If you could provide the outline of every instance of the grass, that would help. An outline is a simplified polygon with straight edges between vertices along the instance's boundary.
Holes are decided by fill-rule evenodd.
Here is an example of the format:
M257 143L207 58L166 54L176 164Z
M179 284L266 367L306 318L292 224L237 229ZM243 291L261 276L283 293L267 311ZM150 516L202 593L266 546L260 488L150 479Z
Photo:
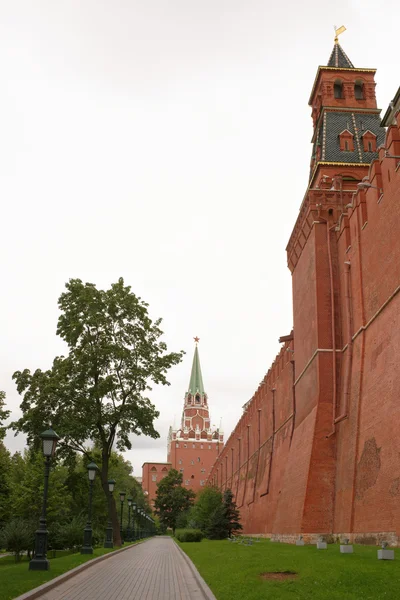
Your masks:
M60 556L59 551L57 558L52 558L52 552L50 551L47 556L50 562L50 571L28 571L28 565L29 561L25 555L19 563L15 563L13 556L5 557L0 560L0 600L11 600L24 593L92 559L103 555L109 553L119 548L110 549L95 548L92 555L83 555L79 553L71 554ZM125 544L125 547L134 544Z
M400 550L395 550L395 561L377 561L377 547L354 545L354 554L340 554L339 546L335 544L329 545L327 550L317 550L315 546L298 547L287 544L275 543L265 540L248 547L227 541L214 541L204 540L199 543L178 543L192 560L218 600L259 600L269 598L284 600L321 599L328 600L397 600L400 596ZM282 581L261 579L260 573L293 571L298 574L296 578Z

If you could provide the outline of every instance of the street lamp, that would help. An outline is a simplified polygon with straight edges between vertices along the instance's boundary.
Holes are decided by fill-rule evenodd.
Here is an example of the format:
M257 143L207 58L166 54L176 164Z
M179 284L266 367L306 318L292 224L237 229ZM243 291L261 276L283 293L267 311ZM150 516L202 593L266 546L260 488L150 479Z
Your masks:
M121 508L120 527L121 545L125 544L124 543L123 536L123 506L126 494L125 492L120 492L120 502Z
M127 536L127 541L132 541L132 535L130 523L131 521L131 516L132 498L130 497L129 496L127 500L128 504L128 517Z
M42 513L39 522L39 527L35 533L35 557L29 562L29 570L48 570L50 565L46 555L47 551L47 540L48 532L46 526L46 514L47 504L48 486L50 466L50 461L54 454L59 437L51 427L40 435L42 442L42 448L45 459L44 490L43 498Z
M132 503L132 534L133 541L136 541L137 537L137 529L135 526L135 515L137 506L136 503Z
M116 483L114 479L108 480L109 499L108 506L108 510L109 514L108 515L109 519L108 520L108 524L106 530L106 537L104 545L104 548L113 548L113 531L111 517L111 512L112 494L114 490L115 484Z
M84 538L83 545L81 549L81 554L93 554L92 539L92 506L93 488L96 472L98 469L97 465L93 462L90 462L87 467L88 472L89 484L89 499L88 518L87 523L84 530Z

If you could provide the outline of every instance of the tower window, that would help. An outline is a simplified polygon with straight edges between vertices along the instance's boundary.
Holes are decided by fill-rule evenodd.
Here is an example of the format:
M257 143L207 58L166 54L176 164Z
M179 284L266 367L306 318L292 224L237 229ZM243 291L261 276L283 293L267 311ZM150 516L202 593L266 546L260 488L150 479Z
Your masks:
M356 82L354 87L355 97L357 100L361 100L364 99L363 84L358 82Z
M354 137L352 133L347 129L346 129L339 134L339 140L340 150L345 151L354 151Z
M196 404L200 404L201 400L200 395L196 395L195 399L196 403Z
M337 99L342 99L343 97L343 87L341 82L339 81L338 81L334 83L334 97Z
M193 476L192 474L191 479L194 479L194 475Z
M368 141L368 151L370 152L374 151L372 149L372 142L370 141Z

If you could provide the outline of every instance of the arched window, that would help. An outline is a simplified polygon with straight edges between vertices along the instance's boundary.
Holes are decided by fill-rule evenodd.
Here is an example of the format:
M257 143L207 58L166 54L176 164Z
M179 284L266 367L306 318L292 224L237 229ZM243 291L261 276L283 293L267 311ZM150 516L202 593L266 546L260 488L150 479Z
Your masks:
M343 88L342 83L340 80L336 80L334 84L334 98L337 99L342 99L343 97Z
M151 472L156 472L157 471L156 467L153 466L151 469Z
M354 87L355 99L360 100L364 99L364 87L362 82L360 81L356 81Z
M164 467L162 470L162 472L167 472L168 471L167 467Z
M201 400L201 399L200 395L196 395L195 400L196 404L200 404Z

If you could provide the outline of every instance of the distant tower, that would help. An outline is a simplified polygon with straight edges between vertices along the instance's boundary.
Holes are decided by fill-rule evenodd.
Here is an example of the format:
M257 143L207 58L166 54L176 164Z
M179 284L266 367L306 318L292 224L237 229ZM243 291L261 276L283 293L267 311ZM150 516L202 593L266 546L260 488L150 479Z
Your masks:
M211 424L208 403L208 398L204 388L199 356L198 346L199 338L194 338L196 345L193 360L189 386L184 398L184 403L181 421L179 428L171 427L168 438L168 461L174 468L182 473L184 486L196 491L200 490L205 483L212 466L223 446L223 434L221 429L212 429Z

